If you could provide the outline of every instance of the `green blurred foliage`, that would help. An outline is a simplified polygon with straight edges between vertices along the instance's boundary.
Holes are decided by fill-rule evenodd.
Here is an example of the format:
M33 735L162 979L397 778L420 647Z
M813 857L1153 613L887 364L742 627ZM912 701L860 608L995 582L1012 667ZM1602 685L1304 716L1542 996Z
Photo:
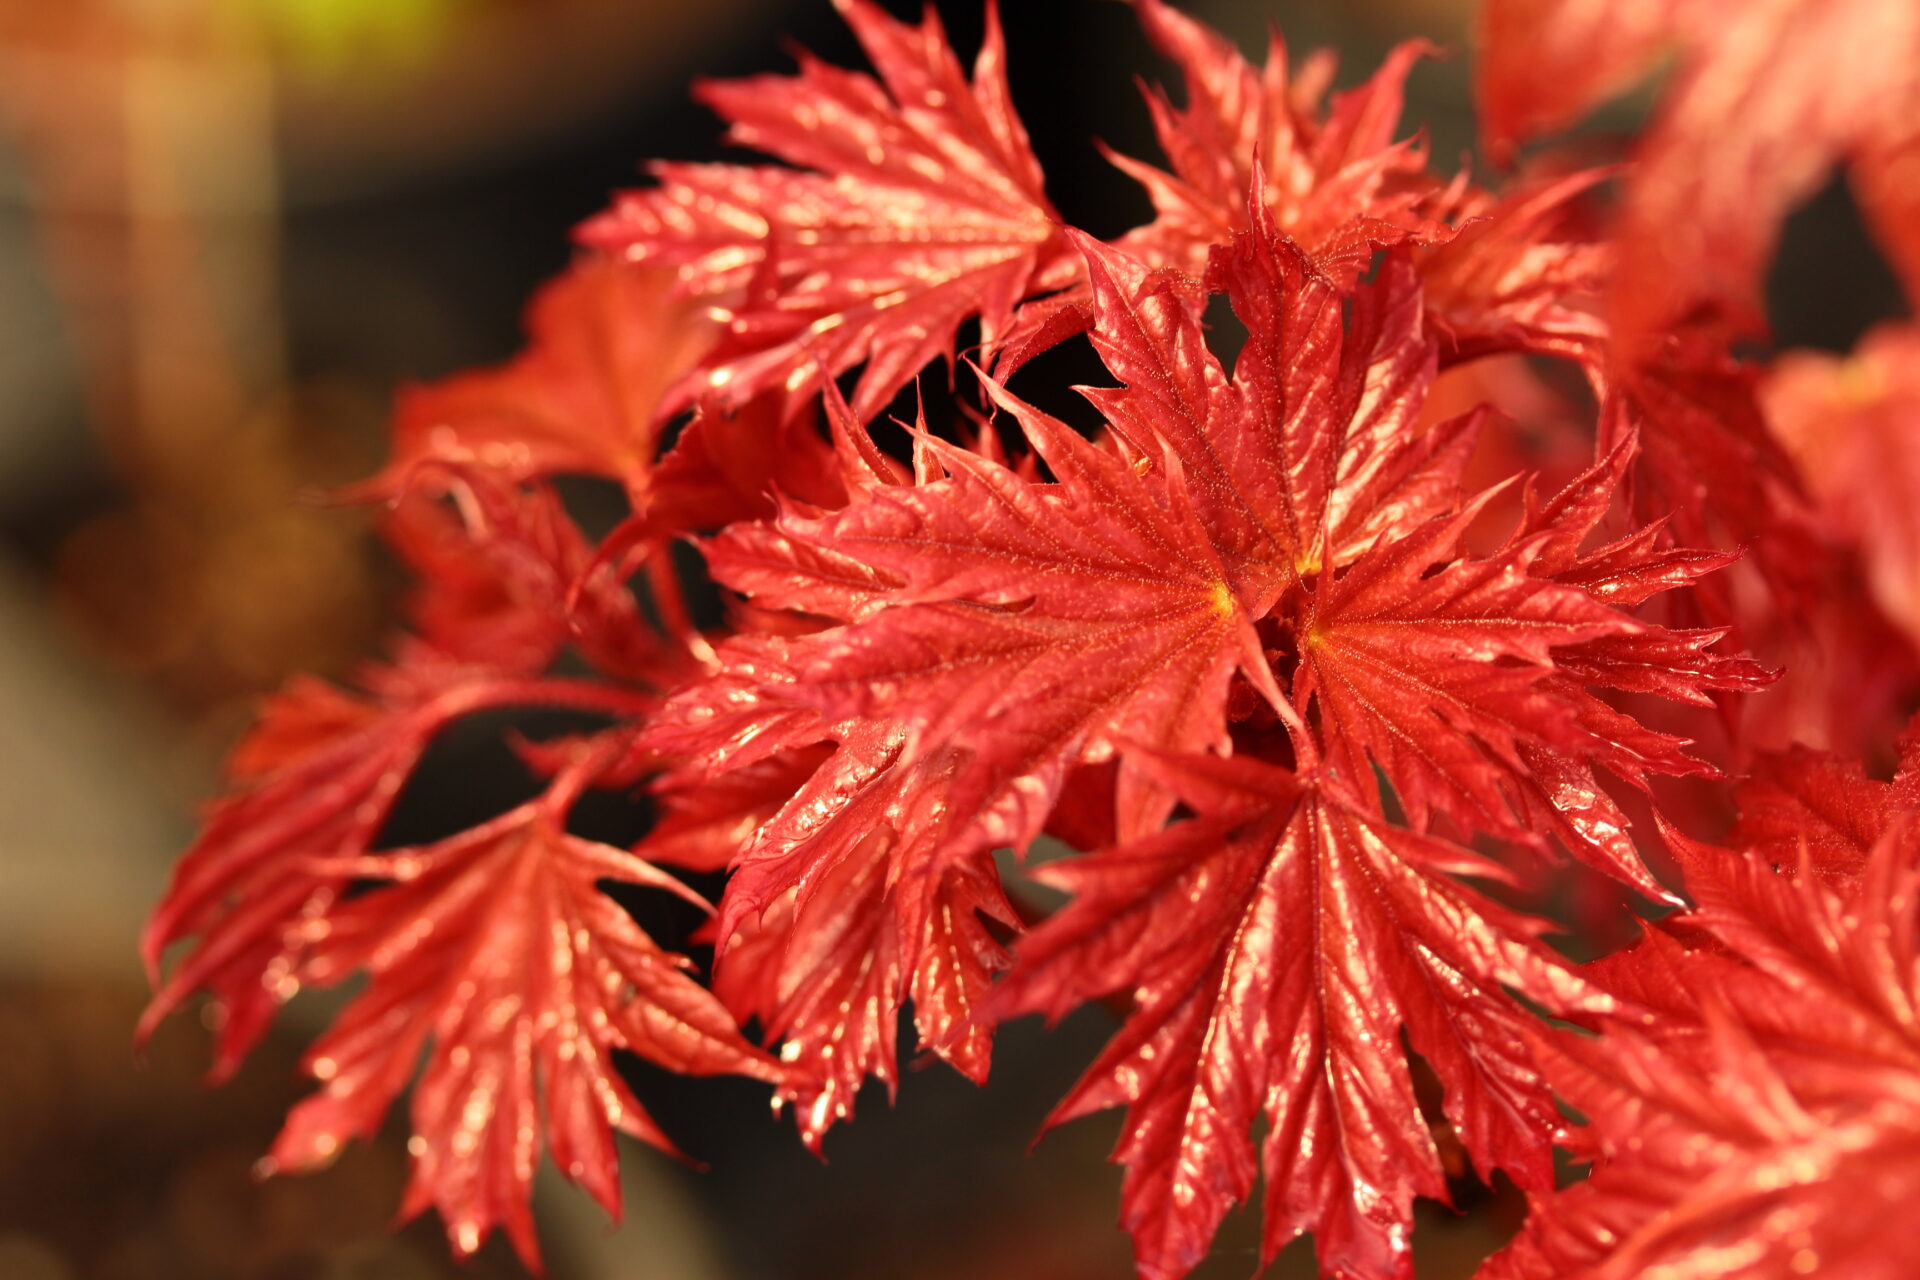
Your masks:
M324 75L384 69L403 69L431 59L462 19L495 0L221 0L235 20L262 34L277 54L303 71Z

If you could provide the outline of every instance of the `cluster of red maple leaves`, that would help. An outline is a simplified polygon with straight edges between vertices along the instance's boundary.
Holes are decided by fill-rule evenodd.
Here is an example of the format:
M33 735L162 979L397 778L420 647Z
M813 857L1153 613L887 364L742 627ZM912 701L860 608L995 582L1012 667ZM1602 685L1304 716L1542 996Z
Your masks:
M1885 328L1851 357L1766 357L1758 284L1785 212L1841 162L1893 267L1920 300L1920 9L1899 0L1487 0L1479 74L1493 153L1569 123L1673 49L1679 63L1631 164L1592 170L1540 148L1497 189L1438 175L1398 120L1417 45L1331 97L1329 58L1292 68L1277 38L1263 67L1159 0L1133 8L1185 88L1147 96L1167 167L1112 156L1152 197L1152 222L1106 243L1061 223L1009 96L995 11L970 75L933 18L905 24L869 0L837 0L878 77L802 59L798 74L701 86L737 140L782 164L668 164L581 229L579 262L535 301L524 355L405 397L390 467L363 486L417 580L404 637L348 691L303 678L269 701L144 939L158 989L143 1028L210 992L220 1075L233 1070L295 990L367 979L305 1061L319 1087L294 1109L268 1163L297 1170L372 1132L411 1083L411 1212L436 1206L462 1253L500 1226L538 1264L527 1196L541 1154L616 1210L614 1130L670 1147L614 1066L622 1050L677 1071L764 1079L816 1146L870 1076L893 1085L903 1009L925 1049L983 1081L997 1023L1112 1001L1124 1021L1053 1119L1124 1106L1122 1215L1144 1278L1181 1277L1263 1178L1265 1254L1310 1231L1327 1275L1404 1277L1415 1197L1447 1197L1442 1145L1527 1190L1532 1214L1487 1278L1916 1275L1920 1244L1902 1216L1920 1195L1920 745L1892 746L1920 681L1920 329ZM480 711L541 706L597 715L603 730L518 746L546 791L473 829L425 847L387 847L382 825L435 735ZM666 867L731 874L711 921L712 981L649 937L600 887L614 880L693 897ZM1674 909L1615 954L1578 966L1544 941L1567 883L1603 911L1613 891ZM1105 425L1089 437L1026 402L1016 371L1055 343L1090 341L1113 384L1081 390ZM966 357L961 430L904 422L907 449L876 445L873 424L933 360ZM568 815L586 789L646 790L660 818L632 850L571 835ZM570 473L618 481L632 515L596 546L562 507L551 479ZM690 540L729 599L727 626L703 629L669 547ZM1245 341L1223 361L1202 318L1223 294ZM1591 1176L1555 1190L1555 1146L1592 1163ZM1049 916L1021 893L1031 879L1072 894ZM1431 1114L1415 1095L1415 1060L1441 1085Z

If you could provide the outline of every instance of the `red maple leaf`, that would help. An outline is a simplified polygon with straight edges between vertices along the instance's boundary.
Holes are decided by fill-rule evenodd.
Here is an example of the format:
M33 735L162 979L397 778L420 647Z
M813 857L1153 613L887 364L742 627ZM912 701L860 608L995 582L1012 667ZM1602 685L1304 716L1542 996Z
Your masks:
M1920 904L1920 848L1910 818L1899 821L1877 842L1860 877L1848 882L1778 875L1768 863L1677 840L1699 908L1598 970L1610 986L1632 991L1652 1015L1607 1026L1601 1037L1559 1035L1541 1049L1554 1087L1589 1123L1575 1138L1596 1163L1589 1180L1537 1201L1521 1237L1482 1271L1483 1280L1620 1280L1654 1274L1687 1280L1828 1274L1884 1280L1911 1275L1920 1257L1905 1217L1920 1190L1920 960L1915 949L1916 904ZM1673 936L1703 939L1690 948Z
M542 1141L561 1173L582 1184L617 1219L620 1205L614 1129L671 1152L675 1149L615 1072L610 1054L621 1049L683 1074L739 1073L770 1081L781 1075L775 1063L743 1041L731 1015L690 973L691 962L658 947L598 885L601 880L644 885L705 905L679 882L628 852L567 835L562 826L570 796L565 777L543 798L434 845L330 862L327 871L375 885L296 928L306 948L296 975L313 986L332 986L365 972L370 981L310 1049L303 1063L322 1088L293 1109L265 1167L299 1170L329 1161L348 1139L371 1137L400 1091L412 1083L412 1173L400 1216L438 1207L457 1255L471 1255L497 1225L504 1227L525 1262L539 1270L539 1250L528 1205Z
M769 751L834 739L840 748L742 850L723 905L720 972L742 920L804 890L790 955L814 958L806 938L832 915L831 934L898 928L900 974L917 973L932 944L927 931L970 914L943 902L953 869L1000 843L1023 847L1038 834L1069 769L1133 741L1192 751L1225 743L1226 683L1237 669L1272 687L1245 608L1179 491L1083 441L1053 420L1006 398L1057 480L1038 485L981 456L922 437L919 447L926 483L876 488L839 514L781 519L776 535L722 536L710 557L718 577L772 605L855 614L852 623L791 639L763 637L722 650L722 675L681 697L677 717L695 721L715 763L745 766ZM984 1043L946 1044L952 1024L922 1000L923 1035L974 1071L984 1071ZM906 989L896 983L890 998L854 1004L861 1018L890 1024ZM959 949L964 991L984 987L983 946ZM840 922L884 904L899 917L897 925ZM1165 802L1140 793L1124 801L1147 823ZM828 879L846 888L839 902L806 913ZM860 565L852 591L819 571L840 564ZM891 1029L879 1027L868 1042L891 1046Z
M828 739L841 747L741 849L722 909L720 974L750 912L782 911L796 933L785 955L826 969L778 979L798 991L857 964L858 949L837 939L883 937L875 910L894 911L892 1000L818 1001L836 1020L809 1028L789 1019L792 1054L848 1037L845 1008L863 1010L862 1064L890 1073L890 1019L926 946L945 873L995 844L1023 848L1044 826L1072 769L1116 758L1117 831L1127 839L1151 832L1169 816L1173 795L1130 764L1134 750L1220 750L1226 741L1229 681L1237 676L1289 717L1272 661L1300 644L1299 708L1354 690L1364 628L1398 626L1388 659L1405 677L1364 725L1345 698L1321 714L1332 758L1353 789L1372 793L1371 751L1421 822L1437 802L1463 828L1523 836L1543 809L1612 873L1659 894L1622 833L1624 822L1585 772L1597 761L1625 777L1705 768L1583 689L1591 684L1704 700L1704 689L1751 686L1763 673L1702 652L1719 634L1666 632L1620 612L1725 561L1656 546L1656 530L1583 553L1619 477L1618 458L1539 510L1500 560L1457 562L1459 475L1474 420L1412 427L1437 358L1410 271L1390 260L1361 290L1344 325L1341 294L1257 211L1254 231L1217 256L1210 277L1227 290L1250 335L1231 379L1203 345L1189 282L1082 238L1097 310L1095 345L1127 386L1087 392L1115 427L1111 450L1090 445L988 382L989 392L1019 421L1054 479L1046 484L922 435L913 484L867 486L845 510L729 530L707 547L715 576L762 605L845 621L799 637L749 636L722 650L720 673L676 698L653 741L728 770ZM920 1009L922 1037L946 1050L954 1028ZM1444 689L1454 724L1424 709ZM1462 638L1471 613L1486 634ZM838 910L817 903L841 885Z
M1415 424L1438 361L1435 343L1423 332L1420 293L1404 262L1387 259L1377 278L1352 297L1350 326L1343 314L1347 296L1321 275L1264 211L1255 209L1254 229L1214 255L1207 284L1226 293L1249 334L1230 378L1206 346L1194 287L1179 272L1148 272L1121 253L1081 237L1097 311L1090 335L1104 362L1125 386L1086 392L1123 439L1145 458L1162 447L1178 458L1197 511L1234 570L1265 593L1325 568L1344 565L1381 534L1451 506L1480 415L1472 413L1425 429Z
M1417 41L1401 45L1367 84L1321 105L1335 68L1331 52L1320 50L1291 77L1285 47L1275 32L1264 71L1255 69L1227 38L1156 0L1133 0L1145 34L1183 73L1187 104L1177 109L1158 86L1145 91L1157 137L1173 168L1171 173L1109 151L1107 159L1144 186L1156 211L1155 221L1120 236L1114 247L1151 267L1197 275L1206 269L1211 251L1264 219L1297 244L1315 272L1350 288L1380 246L1445 241L1455 230L1430 215L1447 194L1425 167L1424 149L1414 140L1395 142L1406 74L1429 46ZM997 354L996 373L1005 378L1032 356L1092 325L1096 309L1085 276L1070 270L1051 282L1058 291L1022 305Z
M1302 661L1293 694L1303 714L1316 709L1328 760L1359 787L1377 765L1416 830L1438 813L1462 830L1526 840L1536 812L1549 817L1575 854L1652 896L1668 896L1645 870L1624 830L1625 816L1592 779L1595 765L1639 786L1647 774L1712 774L1715 770L1680 751L1685 741L1647 728L1594 694L1591 685L1705 704L1707 690L1762 688L1772 675L1749 660L1708 653L1723 630L1675 631L1636 619L1624 610L1725 564L1728 557L1661 547L1655 526L1583 554L1580 547L1605 514L1631 451L1623 447L1529 517L1498 553L1481 558L1464 553L1461 540L1487 498L1378 542L1340 575L1320 577L1297 628Z
M1502 867L1468 850L1389 826L1330 776L1294 773L1250 759L1158 758L1149 767L1199 815L1153 836L1038 869L1039 878L1075 893L1073 902L1018 943L1016 965L993 997L1001 1016L1038 1011L1057 1019L1087 1001L1122 992L1135 1004L1123 1028L1048 1123L1123 1104L1130 1110L1116 1160L1127 1165L1121 1221L1133 1235L1142 1278L1172 1280L1199 1263L1227 1209L1250 1196L1257 1166L1267 1180L1262 1260L1310 1229L1325 1272L1360 1278L1408 1275L1407 1240L1414 1196L1446 1197L1445 1179L1428 1124L1416 1103L1401 1032L1445 1083L1447 1114L1485 1177L1502 1168L1524 1186L1550 1188L1553 1107L1524 1050L1525 1014L1503 986L1561 1012L1609 1008L1536 939L1544 925L1497 906L1453 877L1506 878ZM1257 1159L1249 1130L1262 1118L1268 1130Z
M1587 364L1587 374L1601 401L1598 423L1601 448L1611 448L1631 434L1642 448L1629 494L1641 519L1670 519L1675 538L1696 546L1745 546L1777 604L1803 612L1835 593L1833 560L1812 529L1791 458L1768 428L1758 397L1757 367L1732 356L1724 328L1703 326L1668 335L1629 362L1612 352ZM1700 592L1701 608L1722 621L1735 621L1715 591Z
M1765 860L1777 870L1790 875L1805 867L1827 876L1853 876L1863 868L1871 851L1903 815L1920 808L1914 744L1910 738L1905 744L1899 773L1891 783L1870 779L1857 761L1826 752L1797 747L1785 753L1761 756L1738 792L1738 819L1728 843Z
M1187 104L1177 109L1158 87L1146 92L1158 139L1173 168L1170 173L1115 154L1108 158L1148 189L1156 220L1119 238L1115 246L1149 264L1199 274L1212 251L1253 226L1256 210L1302 249L1315 270L1348 287L1381 247L1409 244L1449 360L1517 349L1586 357L1605 333L1594 307L1611 274L1613 251L1577 213L1577 199L1609 171L1556 175L1495 194L1459 178L1445 184L1427 169L1424 146L1416 140L1395 141L1408 73L1430 46L1416 40L1398 46L1366 84L1321 103L1333 74L1333 55L1320 50L1290 76L1286 48L1275 32L1264 69L1255 69L1226 38L1157 0L1134 0L1147 37L1182 70ZM1038 351L1088 326L1093 314L1084 284L1024 305L999 368L1005 375Z
M1600 398L1599 435L1604 448L1634 437L1642 449L1625 490L1638 517L1665 521L1673 539L1686 546L1745 548L1741 565L1690 590L1677 617L1708 625L1736 627L1754 653L1785 672L1779 690L1744 707L1741 736L1754 749L1778 749L1797 741L1866 751L1899 725L1886 710L1914 680L1914 650L1861 587L1859 558L1836 537L1851 517L1825 522L1790 452L1762 413L1758 365L1732 356L1723 333L1704 327L1666 336L1631 365L1610 356L1587 367ZM1818 415L1803 412L1822 397L1815 395L1798 416L1809 429L1818 426ZM1776 382L1769 399L1779 400L1787 382Z
M900 884L889 884L896 844L905 832L883 824L840 857L814 850L803 883L761 907L739 910L715 969L714 989L738 1018L756 1017L770 1039L779 1041L788 1070L778 1097L793 1106L801 1139L817 1153L830 1126L852 1116L854 1099L867 1076L883 1081L891 1096L897 1085L899 1009L910 999L920 1040L976 1083L985 1083L990 1057L990 1029L977 1017L994 974L1005 967L1008 957L986 920L1009 930L1018 924L989 855L974 854Z
M1794 460L1814 500L1821 525L1861 551L1874 598L1888 617L1898 623L1911 643L1920 645L1920 532L1912 496L1920 486L1912 445L1920 426L1920 326L1886 326L1868 334L1850 356L1842 358L1811 352L1792 352L1778 361L1762 393L1768 424Z
M301 921L325 914L348 879L314 860L351 858L369 851L401 788L432 738L460 717L491 708L537 705L616 713L644 710L646 698L594 683L501 675L445 663L415 649L400 666L368 669L359 680L373 696L355 697L310 677L299 677L264 707L259 725L237 749L229 769L235 790L212 807L198 839L176 865L165 896L152 914L142 938L142 953L156 991L140 1022L140 1040L199 989L211 992L218 1038L213 1078L229 1076L300 984ZM161 981L161 962L166 949L191 937L193 946Z
M1522 351L1592 360L1603 347L1607 328L1597 309L1612 274L1616 252L1613 242L1596 236L1578 215L1578 200L1612 172L1592 169L1543 180L1524 182L1498 194L1462 185L1458 195L1435 203L1433 215L1456 228L1451 236L1415 246L1413 256L1423 287L1430 323L1447 342L1449 360L1458 361L1492 353Z
M544 287L527 309L528 349L498 369L464 373L402 394L394 417L392 459L379 475L348 491L361 496L390 497L408 487L410 474L424 462L448 463L483 471L502 484L561 473L602 476L619 481L644 505L667 391L711 346L718 330L696 303L673 295L673 274L593 254Z
M858 1003L868 1054L834 1053L840 1093L850 1098L862 1068L891 1078L891 1019L920 963L949 949L930 930L964 925L975 907L1010 919L985 890L968 890L963 911L945 904L954 868L997 843L1023 847L1039 832L1072 769L1137 744L1189 751L1224 745L1228 679L1236 672L1279 697L1250 621L1270 610L1326 522L1349 544L1447 491L1468 422L1401 441L1431 368L1433 352L1413 339L1419 305L1403 272L1364 297L1353 337L1342 335L1339 294L1269 232L1273 259L1248 266L1247 295L1265 291L1254 329L1270 347L1229 385L1181 296L1135 301L1112 270L1139 281L1139 268L1083 240L1115 324L1096 328L1116 372L1186 368L1171 406L1130 390L1093 393L1127 438L1124 454L1097 449L991 385L1056 479L1041 485L988 458L922 438L915 485L871 485L845 511L729 530L707 548L716 577L765 606L848 620L844 626L790 640L756 637L722 651L727 666L668 715L697 720L696 733L660 738L662 749L699 751L717 766L742 767L773 751L835 738L842 748L742 850L722 909L721 981L748 911L787 910L799 937L785 951L794 963L859 966L856 948L806 942L812 936L886 938L900 957L889 1000ZM922 1036L968 1071L984 1071L984 1039L939 1014L977 999L992 951L977 941L955 948L944 999L916 1001ZM1170 799L1121 763L1115 798L1124 830L1146 831L1164 816ZM843 1004L820 1000L828 1025L784 1017L796 1055L845 1038ZM827 977L799 971L767 983L810 991ZM827 882L851 887L837 909L811 904ZM884 881L838 869L848 860L892 866ZM844 1114L838 1096L809 1101L802 1116ZM885 906L896 923L850 919ZM1163 275L1150 288L1182 288Z
M781 1086L780 1101L792 1104L802 1137L816 1151L831 1124L850 1116L854 1097L869 1074L895 1088L897 1009L911 993L929 1043L968 1015L938 997L947 988L971 1005L1004 960L973 914L978 909L1011 925L1012 911L1000 898L990 862L976 857L949 871L929 902L897 902L888 883L890 845L911 822L885 802L896 793L869 786L859 819L872 822L864 832L842 812L840 825L852 845L812 849L791 880L780 876L797 868L754 837L784 810L889 767L898 741L868 741L851 726L839 731L847 740L763 756L712 777L697 769L680 769L655 781L666 812L636 851L653 858L718 870L753 850L765 861L728 899L728 913L712 930L722 943L713 983L715 992L741 1021L757 1017L768 1040L781 1041L789 1071ZM944 1045L949 1061L982 1080L987 1060L985 1040L976 1032L972 1044ZM917 956L934 963L964 939L970 963L923 974L903 967Z
M773 1081L782 1073L741 1039L726 1009L594 886L606 878L690 893L639 857L566 835L561 824L573 799L628 747L624 734L585 739L554 755L561 771L544 798L426 849L373 851L383 823L426 746L448 724L479 711L531 705L629 717L646 709L648 698L600 684L502 675L455 665L437 667L417 648L406 665L366 674L373 698L354 698L315 681L299 681L272 703L233 761L237 792L219 803L151 920L142 946L158 989L139 1026L141 1039L197 989L212 993L220 1036L213 1073L230 1075L285 1001L304 986L331 986L364 969L373 979L306 1059L323 1091L295 1108L265 1167L308 1168L332 1156L347 1138L372 1134L396 1095L414 1079L415 1166L403 1213L438 1205L457 1251L468 1254L499 1223L531 1265L539 1259L526 1206L542 1128L556 1164L617 1213L612 1128L672 1149L613 1073L607 1054L625 1048L683 1073L740 1072ZM160 982L162 952L190 936L193 946Z
M782 807L825 760L829 752L824 745L816 749L790 752L711 778L696 770L672 771L654 779L650 787L662 811L634 852L650 861L700 871L722 871L758 829Z
M1715 0L1487 0L1481 18L1479 85L1484 132L1496 151L1524 137L1565 125L1642 76L1663 48L1678 47L1681 64L1644 141L1619 234L1622 250L1609 310L1615 337L1631 353L1659 339L1663 327L1704 301L1757 320L1759 279L1787 210L1812 193L1838 159L1852 157L1868 216L1920 299L1920 221L1909 216L1920 188L1912 161L1920 109L1920 15L1906 0L1762 0L1754 4Z
M1482 15L1479 85L1485 133L1496 148L1566 125L1644 75L1663 51L1675 50L1679 61L1628 178L1615 241L1619 258L1603 309L1613 349L1590 369L1603 396L1602 436L1634 429L1646 446L1633 489L1636 508L1647 515L1672 513L1676 537L1695 545L1747 546L1751 567L1699 592L1692 607L1707 622L1738 625L1756 651L1787 668L1787 686L1745 718L1753 745L1777 747L1795 740L1863 746L1887 726L1875 711L1912 679L1912 655L1852 587L1856 570L1831 535L1859 539L1872 562L1880 601L1897 620L1910 606L1899 562L1904 510L1858 523L1868 504L1850 500L1829 516L1805 503L1796 467L1763 422L1753 397L1757 367L1730 356L1730 337L1763 329L1758 286L1785 216L1844 160L1870 226L1920 298L1914 151L1920 108L1920 19L1899 0L1769 0L1755 4L1489 0ZM1860 423L1872 411L1828 404L1810 359L1777 397L1803 439L1823 438L1826 410ZM1825 472L1823 449L1803 448L1811 480ZM1765 594L1740 590L1738 579L1755 574ZM1848 433L1857 447L1874 432Z
M522 485L502 484L492 471L425 462L409 473L385 514L381 530L387 542L419 577L402 608L418 639L442 661L506 674L541 675L570 645L598 671L618 679L659 684L668 679L679 656L663 645L611 563L599 561L551 486L539 480Z
M802 55L800 75L703 84L698 94L730 122L730 138L799 167L657 164L658 188L627 193L581 231L582 239L635 260L677 267L686 288L727 312L723 340L675 394L674 404L707 392L729 409L770 390L797 407L822 381L866 361L852 405L868 418L928 362L950 352L961 321L978 316L985 347L994 347L1020 300L1049 286L1050 273L1068 259L1039 169L1008 93L997 9L989 2L985 37L969 81L931 8L919 28L897 22L869 0L834 0L882 79L844 71Z
M1286 50L1276 31L1263 72L1252 67L1230 41L1158 0L1133 0L1143 28L1155 47L1180 67L1187 105L1176 109L1160 89L1146 93L1157 137L1174 170L1168 173L1116 155L1109 158L1144 185L1155 206L1156 221L1125 236L1120 246L1155 263L1196 272L1205 265L1208 249L1249 228L1250 207L1258 206L1327 273L1341 279L1364 267L1376 245L1447 234L1447 228L1426 217L1419 207L1439 186L1426 170L1424 147L1416 140L1396 142L1407 74L1431 46L1417 40L1401 44L1367 83L1320 106L1335 67L1326 50L1309 60L1297 78L1290 78Z

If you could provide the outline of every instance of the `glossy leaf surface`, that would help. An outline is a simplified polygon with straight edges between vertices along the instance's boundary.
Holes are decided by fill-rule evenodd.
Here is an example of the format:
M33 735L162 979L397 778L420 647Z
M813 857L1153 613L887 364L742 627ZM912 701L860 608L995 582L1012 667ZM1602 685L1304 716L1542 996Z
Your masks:
M1655 1017L1608 1027L1600 1039L1559 1036L1547 1060L1555 1088L1590 1121L1582 1139L1597 1161L1590 1180L1538 1202L1520 1239L1482 1271L1486 1280L1618 1280L1651 1274L1689 1280L1828 1274L1892 1280L1920 1263L1905 1217L1920 1186L1920 962L1915 947L1920 864L1910 818L1897 824L1877 843L1859 878L1847 883L1781 876L1765 863L1682 842L1690 886L1702 908L1681 922L1718 945L1690 950L1658 933L1610 966L1612 983L1658 994Z
M878 80L803 57L800 75L706 84L701 96L730 122L730 138L799 167L657 164L658 188L629 193L581 232L587 241L636 261L676 267L689 290L725 311L725 337L679 396L709 392L730 409L765 391L780 391L794 404L830 376L866 362L852 405L868 418L928 362L951 351L957 326L976 315L990 349L1021 299L1045 285L1048 271L1062 260L1057 218L1043 192L1041 174L1006 88L1003 42L993 6L970 80L931 10L918 28L897 22L870 0L835 0L880 75Z
M1386 825L1327 779L1296 775L1252 760L1164 759L1152 766L1198 815L1154 836L1040 870L1042 878L1075 894L1074 902L1019 943L1017 967L995 995L999 1011L1063 1016L1079 1004L1117 991L1131 997L1134 1012L1052 1119L1056 1122L1120 1104L1130 1109L1116 1160L1128 1166L1121 1211L1145 1278L1180 1277L1201 1260L1226 1210L1249 1197L1257 1171L1266 1178L1263 1259L1309 1229L1327 1274L1380 1277L1409 1274L1408 1238L1414 1196L1446 1197L1445 1181L1427 1122L1416 1103L1401 1033L1446 1084L1448 1115L1484 1176L1500 1167L1524 1186L1551 1186L1552 1104L1529 1060L1520 1029L1528 1019L1503 986L1559 1011L1608 1008L1537 941L1540 925L1495 905L1452 877L1503 873L1476 854ZM1250 1130L1263 1119L1268 1133L1256 1154Z
M615 1129L671 1152L673 1146L616 1073L611 1054L624 1049L682 1074L733 1072L774 1080L777 1066L741 1038L730 1014L693 978L690 961L661 949L596 885L603 880L643 885L700 901L670 877L629 853L564 834L554 805L539 801L433 846L392 851L337 864L334 871L377 883L297 929L308 946L298 972L311 984L333 986L363 971L371 979L304 1059L320 1090L294 1107L268 1158L269 1166L301 1169L331 1159L347 1139L372 1137L400 1090L412 1083L412 1174L401 1214L438 1207L457 1254L472 1254L496 1226L504 1228L524 1260L538 1268L539 1252L528 1204L542 1146L559 1169L619 1216Z

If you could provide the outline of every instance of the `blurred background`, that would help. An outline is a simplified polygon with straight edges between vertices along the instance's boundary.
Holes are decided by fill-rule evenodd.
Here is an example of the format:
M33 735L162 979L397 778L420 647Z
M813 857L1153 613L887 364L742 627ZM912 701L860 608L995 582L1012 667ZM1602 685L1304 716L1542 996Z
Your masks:
M255 1184L247 1173L300 1088L293 1066L320 1016L297 1005L232 1086L204 1092L205 1033L176 1018L136 1069L129 1034L145 993L133 940L253 699L299 669L337 675L378 645L393 583L360 515L312 499L382 460L385 404L396 385L506 358L518 344L521 303L569 258L568 232L652 158L719 159L718 125L685 96L690 78L786 69L785 36L845 66L859 54L824 0L0 0L0 1277L13 1280L311 1277L398 1280L456 1274L432 1220L389 1234L406 1158L399 1127L319 1176ZM547 1186L537 1200L552 1273L564 1280L858 1280L865 1277L1122 1277L1132 1272L1116 1215L1111 1121L1079 1122L1026 1153L1041 1118L1112 1029L1097 1009L1048 1034L1027 1023L1006 1032L991 1091L977 1092L944 1067L909 1073L897 1107L874 1093L816 1163L750 1086L635 1073L642 1099L707 1174L630 1147L627 1223L613 1231L583 1197ZM1103 236L1147 220L1145 199L1088 145L1097 136L1132 155L1155 155L1133 77L1168 74L1113 0L1005 0L1014 90L1065 218ZM1467 0L1371 0L1340 5L1192 0L1185 6L1257 51L1276 20L1297 52L1334 45L1352 84L1399 38L1425 34L1453 52L1415 73L1407 120L1425 123L1441 170L1471 147ZM1785 341L1839 348L1899 303L1836 186L1795 222L1774 288ZM1419 1234L1422 1280L1464 1276L1518 1221L1515 1198L1461 1183L1461 1217L1437 1209ZM430 827L434 803L515 786L505 752L454 742L410 813ZM1202 1277L1246 1276L1256 1266L1256 1223L1244 1213L1231 1222ZM979 0L938 4L963 55L978 42ZM497 1240L463 1274L523 1274ZM1272 1274L1312 1274L1296 1248ZM1632 104L1597 127L1631 127Z

